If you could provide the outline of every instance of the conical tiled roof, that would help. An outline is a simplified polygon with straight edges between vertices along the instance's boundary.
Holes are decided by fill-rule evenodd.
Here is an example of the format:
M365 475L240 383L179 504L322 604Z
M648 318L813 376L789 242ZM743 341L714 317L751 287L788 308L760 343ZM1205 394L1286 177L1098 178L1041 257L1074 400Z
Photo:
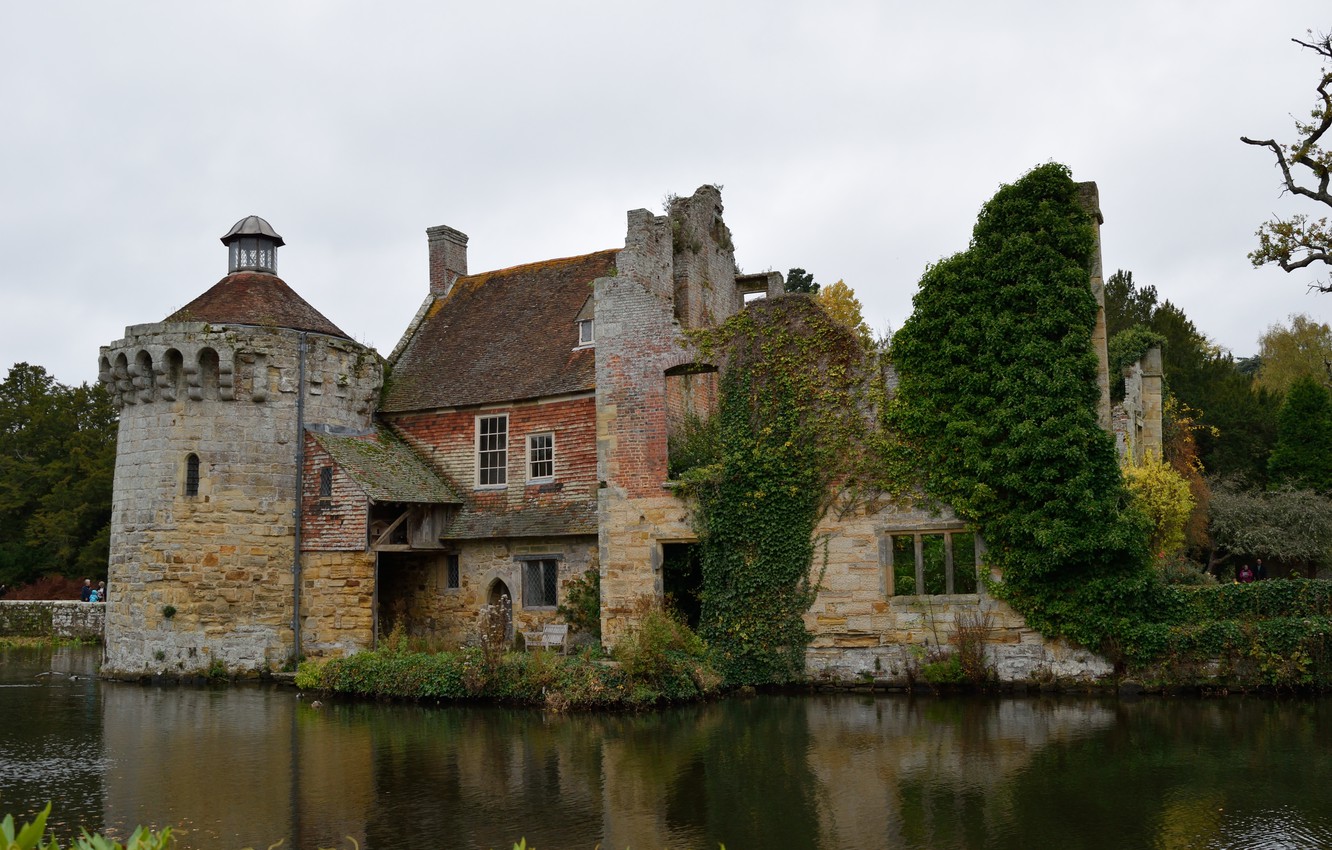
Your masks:
M235 324L279 327L325 334L345 338L351 338L325 317L279 278L271 274L243 271L230 274L201 295L166 318L166 322L198 321L214 324Z

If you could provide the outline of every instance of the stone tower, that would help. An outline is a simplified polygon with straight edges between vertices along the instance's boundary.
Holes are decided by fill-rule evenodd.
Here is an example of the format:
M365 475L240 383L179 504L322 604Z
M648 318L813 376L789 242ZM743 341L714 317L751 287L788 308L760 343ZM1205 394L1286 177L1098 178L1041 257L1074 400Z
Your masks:
M359 430L369 429L383 375L376 352L350 339L276 275L276 251L285 242L264 219L253 215L238 222L221 240L228 248L228 275L162 322L127 327L124 338L100 349L100 380L108 386L120 411L111 532L104 674L117 677L176 676L221 669L234 674L273 669L299 653L302 620L311 603L303 599L296 501L306 429L316 425Z

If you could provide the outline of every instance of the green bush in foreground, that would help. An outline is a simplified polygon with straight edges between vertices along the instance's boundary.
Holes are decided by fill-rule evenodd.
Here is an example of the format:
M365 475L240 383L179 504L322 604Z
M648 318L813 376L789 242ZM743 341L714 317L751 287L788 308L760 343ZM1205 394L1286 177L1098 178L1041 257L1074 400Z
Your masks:
M6 815L0 826L0 850L61 850L61 844L53 837L46 838L46 822L51 810L50 803L30 822L16 828L13 815ZM67 847L71 850L165 850L173 845L172 831L169 827L157 832L140 827L134 830L129 839L123 844L96 834L90 834L85 830Z

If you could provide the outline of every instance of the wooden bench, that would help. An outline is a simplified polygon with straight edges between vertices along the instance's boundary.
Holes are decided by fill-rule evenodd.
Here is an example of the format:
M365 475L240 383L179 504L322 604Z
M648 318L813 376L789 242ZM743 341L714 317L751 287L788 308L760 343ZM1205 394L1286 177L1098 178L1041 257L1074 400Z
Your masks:
M567 653L567 642L569 625L565 624L546 624L541 631L523 631L526 648L530 650L537 649L558 648L563 655Z

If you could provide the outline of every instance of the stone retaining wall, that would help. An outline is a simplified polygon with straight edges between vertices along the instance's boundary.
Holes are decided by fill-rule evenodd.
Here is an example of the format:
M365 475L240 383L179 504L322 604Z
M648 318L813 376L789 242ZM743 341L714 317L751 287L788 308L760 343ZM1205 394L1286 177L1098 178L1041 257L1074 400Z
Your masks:
M105 621L105 603L86 603L78 601L22 600L0 600L0 637L46 637L92 639L102 640Z

